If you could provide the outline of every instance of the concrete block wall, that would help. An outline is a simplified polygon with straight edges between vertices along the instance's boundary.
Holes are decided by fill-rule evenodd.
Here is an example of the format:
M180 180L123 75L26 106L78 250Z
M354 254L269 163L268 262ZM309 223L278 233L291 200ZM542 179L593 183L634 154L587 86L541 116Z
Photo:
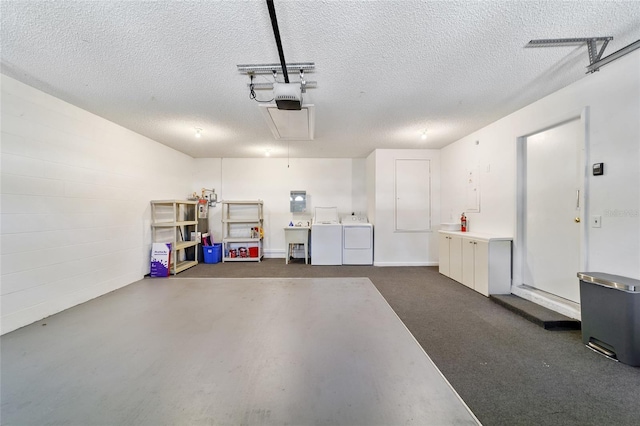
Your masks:
M192 158L5 76L1 76L1 187L0 284L2 334L129 284L143 277L149 271L150 233L150 199L185 198L193 190L188 177L193 163Z

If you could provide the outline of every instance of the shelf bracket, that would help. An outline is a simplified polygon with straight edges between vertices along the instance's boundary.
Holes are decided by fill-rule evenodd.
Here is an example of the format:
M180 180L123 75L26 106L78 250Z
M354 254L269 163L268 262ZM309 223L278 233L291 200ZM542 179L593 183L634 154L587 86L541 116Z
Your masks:
M606 36L602 37L571 38L551 39L540 39L530 40L528 44L524 46L527 48L534 47L548 47L581 45L586 44L588 48L589 64L587 73L592 73L599 70L600 65L598 66L594 66L600 61L609 41L613 40L613 36ZM600 49L598 49L598 42L602 43Z

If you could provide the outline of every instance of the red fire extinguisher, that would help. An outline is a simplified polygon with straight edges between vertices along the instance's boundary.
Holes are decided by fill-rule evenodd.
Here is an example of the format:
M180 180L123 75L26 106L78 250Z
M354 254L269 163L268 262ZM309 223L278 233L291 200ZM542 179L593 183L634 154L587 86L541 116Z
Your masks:
M467 219L464 213L462 213L461 218L461 232L466 232L467 230Z

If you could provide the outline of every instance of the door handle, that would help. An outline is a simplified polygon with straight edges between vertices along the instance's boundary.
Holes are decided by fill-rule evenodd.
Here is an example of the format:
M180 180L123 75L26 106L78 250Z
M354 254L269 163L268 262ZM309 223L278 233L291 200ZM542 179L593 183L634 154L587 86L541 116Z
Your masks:
M580 190L577 190L576 193L576 210L579 210L580 206Z
M573 220L577 223L580 223L581 220L580 217L577 217Z

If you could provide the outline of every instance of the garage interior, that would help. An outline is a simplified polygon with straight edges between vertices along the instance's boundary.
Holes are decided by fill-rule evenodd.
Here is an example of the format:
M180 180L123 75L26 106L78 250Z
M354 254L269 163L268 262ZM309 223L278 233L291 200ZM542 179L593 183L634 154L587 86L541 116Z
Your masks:
M1 374L2 424L587 424L636 424L640 411L633 397L640 383L639 369L586 348L580 330L543 328L491 300L510 296L578 323L582 316L577 272L598 271L640 280L640 191L628 182L640 182L640 10L635 2L470 2L466 1L292 2L255 1L239 2L2 2L1 50ZM151 278L152 249L156 239L152 200L199 201L206 196L207 214L199 218L197 230L223 246L221 262L202 262L166 278ZM341 223L324 224L343 230L346 221L367 223L373 245L362 265L347 264L342 245L327 252L332 260L324 263L312 240L317 209L333 209ZM256 245L233 243L223 204L242 200L264 206L259 226L243 237ZM471 279L441 245L452 235L469 244L488 243L487 282L482 279L483 262L475 261ZM310 245L287 246L289 228L310 228ZM293 193L306 195L306 206L293 210ZM259 257L232 260L227 248ZM496 256L493 243L511 249ZM185 227L179 243L191 242ZM468 230L460 233L461 212Z

